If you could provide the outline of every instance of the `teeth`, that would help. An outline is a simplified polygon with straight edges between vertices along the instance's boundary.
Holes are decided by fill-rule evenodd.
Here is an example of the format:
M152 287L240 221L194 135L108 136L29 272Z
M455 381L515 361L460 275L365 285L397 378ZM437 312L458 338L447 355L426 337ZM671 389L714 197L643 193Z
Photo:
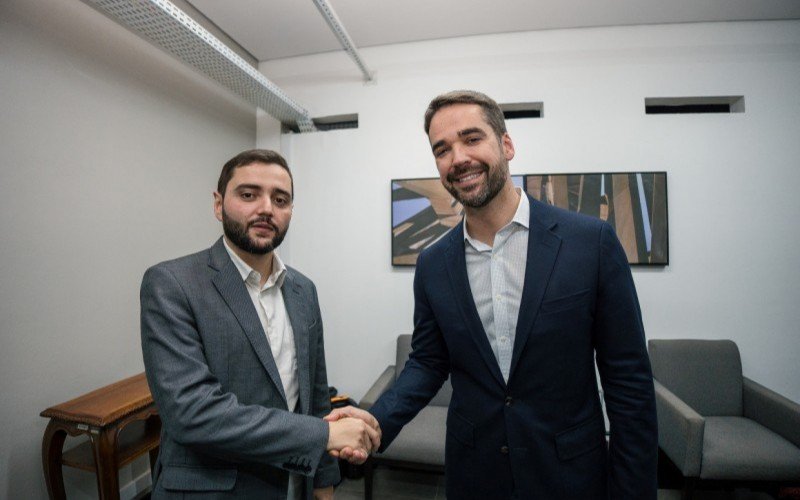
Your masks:
M480 173L476 173L458 179L459 182L464 182L472 180L480 176Z

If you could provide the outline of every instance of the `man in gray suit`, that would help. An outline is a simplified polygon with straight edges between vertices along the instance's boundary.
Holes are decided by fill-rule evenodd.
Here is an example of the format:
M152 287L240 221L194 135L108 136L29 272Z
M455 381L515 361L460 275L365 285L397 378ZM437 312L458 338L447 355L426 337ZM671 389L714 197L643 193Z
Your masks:
M151 267L144 275L141 290L141 323L142 347L148 382L163 423L160 451L153 473L153 499L191 498L328 499L340 478L336 462L329 454L346 447L358 449L361 458L379 445L379 433L359 419L344 419L329 423L320 419L330 411L321 319L316 290L310 279L284 265L274 250L280 245L288 229L293 207L293 180L286 161L274 151L253 150L242 152L224 165L214 197L215 216L222 222L224 234L210 249Z

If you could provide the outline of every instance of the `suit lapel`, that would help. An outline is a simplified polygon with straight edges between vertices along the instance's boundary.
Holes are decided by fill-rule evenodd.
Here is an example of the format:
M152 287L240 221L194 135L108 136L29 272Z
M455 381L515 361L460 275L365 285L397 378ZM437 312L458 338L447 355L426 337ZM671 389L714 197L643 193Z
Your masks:
M310 394L309 337L310 333L308 327L311 320L308 313L308 305L303 299L300 286L295 281L293 271L287 268L284 284L281 290L283 295L285 305L292 328L295 345L297 362L296 371L299 387L299 396L300 408L303 413L310 414Z
M540 203L529 196L530 208L530 216L528 245L526 267L524 283L509 375L510 380L532 329L551 275L561 244L561 239L551 231L557 223L548 220L537 206Z
M484 360L491 373L500 384L505 386L505 382L476 308L469 282L466 266L464 243L463 221L450 232L448 246L445 252L447 270L453 295L469 332L481 356Z
M251 298L247 291L246 286L225 248L221 237L211 249L210 266L218 271L212 281L241 326L268 375L282 399L286 402L286 398L280 376L265 333L262 327Z

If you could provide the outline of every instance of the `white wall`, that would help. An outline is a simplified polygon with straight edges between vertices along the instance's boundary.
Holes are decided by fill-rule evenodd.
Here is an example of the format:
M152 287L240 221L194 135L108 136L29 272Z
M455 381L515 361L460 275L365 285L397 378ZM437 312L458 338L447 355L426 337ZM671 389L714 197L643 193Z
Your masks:
M670 265L662 269L633 269L649 338L732 338L741 348L745 374L800 402L800 292L800 232L795 218L799 213L800 157L800 21L677 25L552 31L476 37L364 49L361 56L377 74L376 85L363 85L353 64L342 52L263 63L260 69L317 116L358 112L359 129L298 135L284 139L284 150L294 167L297 194L287 259L318 284L325 324L330 383L359 399L385 366L393 362L394 337L412 330L412 270L390 267L390 179L436 175L422 126L423 109L435 94L462 87L485 91L500 102L544 101L544 119L511 121L508 125L517 150L511 173L664 170L668 172ZM656 116L644 114L644 97L743 94L747 100L745 114Z
M455 88L479 88L503 102L544 100L545 119L509 122L519 155L511 166L514 173L648 169L669 171L671 265L663 270L634 270L649 337L734 338L742 350L746 374L800 401L798 284L800 273L795 214L800 213L800 200L793 191L798 182L800 87L800 22L681 25L512 34L367 49L362 54L378 75L377 85L363 86L352 64L342 53L272 62L261 69L316 116L359 112L360 129L281 137L274 121L253 109L83 4L72 0L7 0L0 3L0 219L3 237L0 252L0 492L1 498L45 498L39 445L46 422L37 414L46 407L142 370L139 348L138 285L144 269L155 262L204 248L220 233L211 213L211 195L221 163L252 144L279 148L289 157L296 176L296 209L283 257L317 281L325 319L331 383L359 399L393 355L394 336L411 330L413 271L389 266L390 178L434 175L433 163L421 127L421 113L432 95ZM644 116L644 96L745 94L748 112L739 115ZM69 498L93 498L95 484L89 474L67 471ZM134 480L142 469L125 473Z
M207 247L221 233L212 211L212 195L221 164L239 151L255 146L256 110L84 4L73 0L6 0L0 3L0 223L0 398L0 499L46 498L39 448L46 421L38 415L45 408L143 370L140 347L138 291L142 274L148 265ZM97 498L93 475L67 468L67 494L70 499ZM147 482L146 461L122 474L123 485L137 478Z

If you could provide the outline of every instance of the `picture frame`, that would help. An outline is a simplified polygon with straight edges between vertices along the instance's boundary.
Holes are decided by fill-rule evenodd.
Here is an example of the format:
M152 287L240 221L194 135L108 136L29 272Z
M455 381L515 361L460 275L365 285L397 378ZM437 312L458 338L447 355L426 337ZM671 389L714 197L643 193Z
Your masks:
M512 182L535 199L544 203L605 220L614 228L631 266L665 266L669 264L667 173L663 171L640 171L635 172L561 173L512 175ZM463 220L463 208L442 185L439 178L391 179L391 214L392 220L391 243L391 262L393 266L414 266L420 252L437 241Z

